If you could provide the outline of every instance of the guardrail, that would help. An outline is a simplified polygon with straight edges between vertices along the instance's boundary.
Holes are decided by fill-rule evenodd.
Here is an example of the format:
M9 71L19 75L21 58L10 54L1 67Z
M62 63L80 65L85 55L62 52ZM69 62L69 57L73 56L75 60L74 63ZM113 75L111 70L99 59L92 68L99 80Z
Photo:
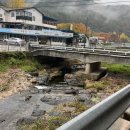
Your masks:
M70 121L65 124L57 129L55 130L106 130L121 116L130 105L130 85L127 86L121 90L117 92L111 96L104 100L88 110L84 112Z

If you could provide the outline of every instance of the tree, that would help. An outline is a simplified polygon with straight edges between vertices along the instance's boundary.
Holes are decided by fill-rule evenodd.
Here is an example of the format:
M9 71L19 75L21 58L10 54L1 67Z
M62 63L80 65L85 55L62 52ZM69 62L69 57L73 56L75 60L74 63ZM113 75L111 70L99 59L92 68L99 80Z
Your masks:
M24 8L25 6L25 0L8 0L7 5L9 7L14 9L17 8Z
M120 42L126 43L127 41L128 43L129 38L125 33L121 33L120 36Z
M114 32L110 35L109 40L111 42L119 42L120 41L120 37L119 34L118 34L115 32Z
M62 24L58 24L57 28L58 26L58 29L64 29L71 30L71 29L76 32L78 33L82 33L86 34L87 30L87 28L85 24L81 23L60 23Z

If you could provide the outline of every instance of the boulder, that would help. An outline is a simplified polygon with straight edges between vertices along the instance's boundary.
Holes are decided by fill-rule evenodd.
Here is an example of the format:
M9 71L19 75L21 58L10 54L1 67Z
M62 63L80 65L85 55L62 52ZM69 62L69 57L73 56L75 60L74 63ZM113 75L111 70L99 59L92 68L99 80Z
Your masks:
M31 94L35 94L39 93L39 90L36 88L31 88L31 91L30 89Z
M37 78L37 83L40 85L47 85L48 83L49 75L45 74L46 75L40 76Z
M38 119L34 117L24 117L20 119L19 119L16 124L16 126L24 125L28 125L33 123Z
M29 95L25 97L24 101L29 101L32 97L33 96Z
M41 116L45 115L46 111L44 110L34 110L31 115L32 116L40 117Z
M73 74L65 74L64 78L65 82L69 85L76 86L84 86L85 81L87 77L85 73L81 71L79 71Z
M0 119L0 124L4 122L6 120L4 119Z
M59 104L58 100L55 98L48 97L44 96L44 97L40 99L41 101L46 103L50 105L55 105Z
M125 111L124 115L124 119L128 120L129 122L130 120L130 107Z
M63 93L68 94L78 95L79 94L79 90L77 90L73 88L69 89L71 90L64 90L66 91Z
M39 75L39 73L37 72L29 72L30 75L36 77L40 76Z
M41 100L41 101L46 103L50 105L57 105L63 103L75 101L75 99L73 95L66 95L62 94L64 95L59 95L59 97L56 93L55 95L49 95L45 96L39 100Z
M130 122L121 118L120 118L107 130L129 130L130 128Z
M37 79L36 78L32 78L34 79L31 79L31 83L36 84L37 83Z

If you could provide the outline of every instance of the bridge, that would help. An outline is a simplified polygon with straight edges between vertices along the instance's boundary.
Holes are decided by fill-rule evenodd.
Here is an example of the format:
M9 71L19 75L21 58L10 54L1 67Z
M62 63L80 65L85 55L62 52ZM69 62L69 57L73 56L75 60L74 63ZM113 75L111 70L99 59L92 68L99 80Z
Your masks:
M130 51L117 50L111 49L108 50L104 49L94 49L84 48L68 47L51 46L43 45L35 45L31 44L29 47L29 49L31 52L33 56L44 56L57 57L62 58L75 59L79 60L84 63L90 63L100 61L100 62L115 63L126 64L130 64Z

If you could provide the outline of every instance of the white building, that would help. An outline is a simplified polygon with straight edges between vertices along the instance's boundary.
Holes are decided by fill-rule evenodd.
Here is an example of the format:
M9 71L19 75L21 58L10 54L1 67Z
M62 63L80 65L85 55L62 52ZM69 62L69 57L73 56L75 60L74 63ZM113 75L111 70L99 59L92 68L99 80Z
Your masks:
M68 33L57 30L57 20L44 15L42 12L37 9L33 7L29 8L17 9L11 9L1 6L0 9L0 38L1 40L5 38L14 37L18 37L22 38L26 40L38 39L46 43L51 44L53 43L54 44L58 42L62 43L66 43L65 42L67 38L72 38L73 36L73 34L72 33Z

